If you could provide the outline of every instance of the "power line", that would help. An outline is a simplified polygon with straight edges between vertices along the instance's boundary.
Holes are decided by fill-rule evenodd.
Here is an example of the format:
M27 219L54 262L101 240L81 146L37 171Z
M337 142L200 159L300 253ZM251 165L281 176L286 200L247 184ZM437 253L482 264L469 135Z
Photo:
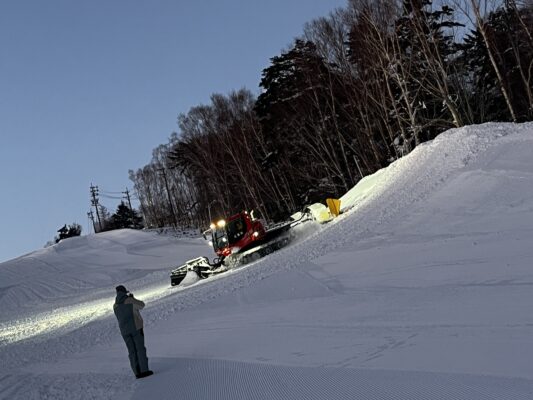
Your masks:
M121 194L124 192L116 192L110 191L100 190L100 193L109 194Z
M100 197L111 199L124 199L124 196L120 197L107 195L103 194L99 194L102 196Z

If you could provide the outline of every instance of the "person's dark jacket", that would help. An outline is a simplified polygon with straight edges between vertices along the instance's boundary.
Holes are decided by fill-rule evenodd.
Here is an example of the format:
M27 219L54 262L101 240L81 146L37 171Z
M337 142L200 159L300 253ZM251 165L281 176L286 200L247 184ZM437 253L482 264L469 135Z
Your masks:
M143 321L139 311L145 307L145 303L134 298L133 295L125 292L118 292L113 308L119 324L120 331L123 336L133 334L138 330L143 329Z

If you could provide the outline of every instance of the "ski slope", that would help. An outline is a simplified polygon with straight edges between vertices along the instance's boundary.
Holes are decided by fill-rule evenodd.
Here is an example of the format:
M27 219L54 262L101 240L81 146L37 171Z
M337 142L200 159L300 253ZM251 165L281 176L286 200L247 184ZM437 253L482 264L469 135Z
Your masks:
M533 245L533 123L521 124L487 124L448 131L372 176L367 177L342 197L343 215L326 225L308 224L299 227L299 237L292 245L257 262L186 287L169 287L169 269L195 256L212 254L203 239L160 236L154 233L125 230L74 238L0 264L0 399L342 399L533 399ZM115 285L123 284L148 304L143 313L152 377L137 381L129 369L127 353L112 312Z

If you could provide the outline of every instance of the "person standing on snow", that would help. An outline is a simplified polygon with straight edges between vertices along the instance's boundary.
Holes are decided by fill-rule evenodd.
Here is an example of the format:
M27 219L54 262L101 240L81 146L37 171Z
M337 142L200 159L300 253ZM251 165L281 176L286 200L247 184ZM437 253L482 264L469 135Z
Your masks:
M145 307L144 302L134 298L133 294L129 293L123 285L116 286L116 297L113 309L118 321L121 334L126 344L128 350L131 367L137 379L146 377L152 375L153 371L149 370L148 366L148 362L144 340L143 321L139 311Z

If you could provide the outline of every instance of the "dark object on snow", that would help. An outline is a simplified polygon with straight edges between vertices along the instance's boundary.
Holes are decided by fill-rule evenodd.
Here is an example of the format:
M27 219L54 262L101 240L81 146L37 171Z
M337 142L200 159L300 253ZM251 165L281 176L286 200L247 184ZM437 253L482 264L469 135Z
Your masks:
M153 372L149 370L148 364L148 360L144 343L143 321L139 311L144 308L145 303L137 299L130 293L126 289L122 284L116 287L117 295L113 309L119 324L120 331L128 350L129 358L131 367L134 373L137 378L151 375Z
M73 225L65 225L57 231L59 235L55 237L55 243L59 243L61 240L66 239L72 237L80 236L82 231L82 229L80 225L76 223L71 224Z
M140 379L148 376L153 375L153 371L149 370L147 371L146 371L137 375L136 376L137 379Z

